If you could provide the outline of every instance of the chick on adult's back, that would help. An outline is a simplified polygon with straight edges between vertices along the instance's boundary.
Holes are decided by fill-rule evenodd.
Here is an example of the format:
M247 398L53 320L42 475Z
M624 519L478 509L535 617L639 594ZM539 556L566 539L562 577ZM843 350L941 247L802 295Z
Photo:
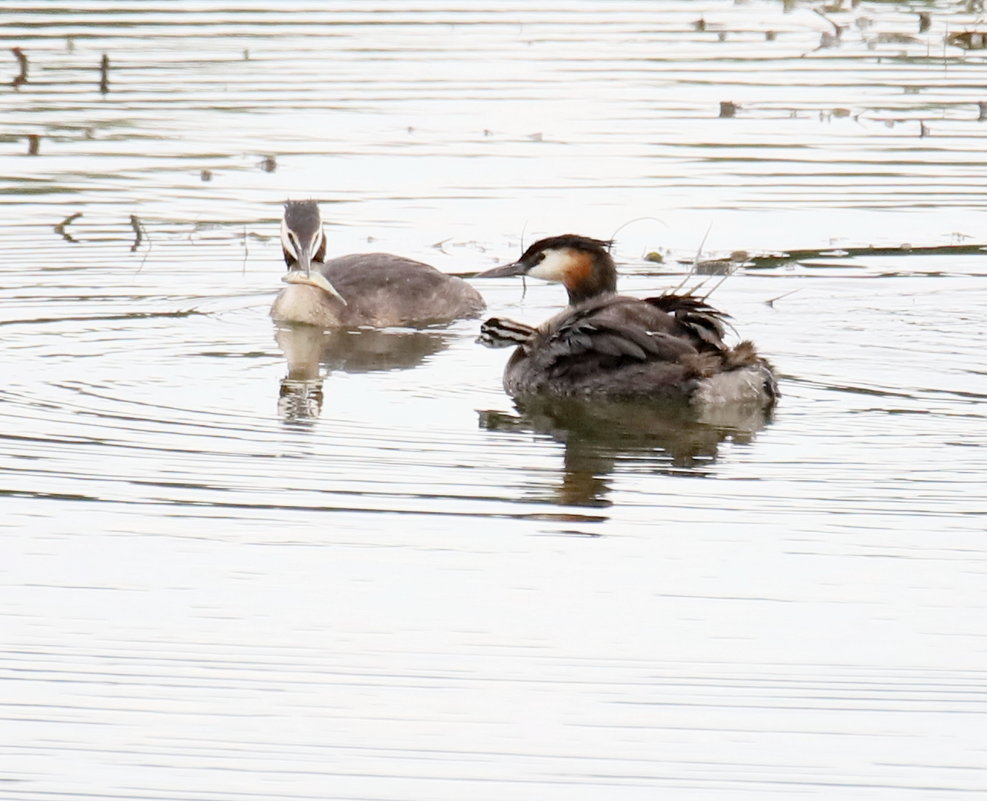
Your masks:
M572 234L540 240L527 249L519 261L481 273L478 277L527 275L564 283L571 305L538 327L494 317L482 324L479 342L491 346L517 346L504 371L504 389L515 398L532 395L681 398L696 404L749 403L770 407L779 395L773 370L748 340L730 348L725 342L724 320L729 317L693 294L668 293L657 297L639 299L616 294L616 268L608 251L609 243Z
M427 264L388 253L353 254L325 260L326 240L318 205L313 201L286 201L281 228L282 247L288 270L282 279L286 284L272 304L271 315L276 322L310 324L326 328L414 326L448 322L458 318L476 317L486 306L480 293L460 278L448 275Z

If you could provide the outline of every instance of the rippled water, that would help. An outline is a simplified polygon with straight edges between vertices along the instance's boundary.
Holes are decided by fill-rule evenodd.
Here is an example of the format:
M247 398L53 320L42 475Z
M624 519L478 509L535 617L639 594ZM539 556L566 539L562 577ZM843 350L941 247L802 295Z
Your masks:
M103 2L6 3L0 11L0 333L0 622L0 796L6 799L171 799L938 798L987 792L987 602L985 366L984 97L986 51L950 46L945 37L986 27L973 2L863 2L850 11L775 2L424 3ZM515 409L499 387L505 353L475 346L476 320L432 330L313 336L274 330L266 314L281 272L277 219L286 196L320 199L333 251L392 250L466 275L517 256L524 241L567 231L616 238L624 291L642 295L679 285L694 259L748 258L712 297L779 367L784 398L772 416L660 416L639 408ZM492 312L536 323L562 304L559 287L477 280Z

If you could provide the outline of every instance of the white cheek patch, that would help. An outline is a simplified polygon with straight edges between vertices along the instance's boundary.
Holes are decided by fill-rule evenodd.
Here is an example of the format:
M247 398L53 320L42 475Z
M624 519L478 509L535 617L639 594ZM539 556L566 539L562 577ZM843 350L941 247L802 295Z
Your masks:
M544 251L544 258L526 274L547 281L564 282L567 269L570 262L570 257L567 250L557 250L553 249Z
M317 230L314 237L310 253L313 261L316 260L324 238L324 229L320 226Z
M281 240L283 248L293 259L298 260L298 254L288 230L287 224L283 218L281 224Z

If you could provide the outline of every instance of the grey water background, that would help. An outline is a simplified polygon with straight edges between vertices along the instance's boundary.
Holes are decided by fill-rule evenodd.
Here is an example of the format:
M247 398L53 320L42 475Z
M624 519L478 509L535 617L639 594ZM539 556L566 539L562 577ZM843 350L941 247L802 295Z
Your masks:
M987 52L948 43L986 26L977 4L960 2L787 3L775 2L321 2L5 2L0 8L0 775L2 799L890 799L976 797L987 791L987 542L985 538L985 161ZM275 330L266 314L282 269L277 223L285 197L320 200L332 253L389 249L467 275L513 258L536 237L571 231L615 239L624 292L646 296L681 284L695 259L749 258L712 297L778 366L784 398L770 419L725 414L689 420L603 406L562 417L516 409L499 387L506 353L476 347L477 320L428 331L313 338ZM492 312L537 323L563 303L559 286L477 280Z

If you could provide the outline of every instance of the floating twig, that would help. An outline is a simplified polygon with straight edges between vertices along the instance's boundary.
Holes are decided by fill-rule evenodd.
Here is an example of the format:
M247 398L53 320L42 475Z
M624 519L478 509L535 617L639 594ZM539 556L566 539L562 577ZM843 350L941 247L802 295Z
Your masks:
M810 9L832 26L834 30L834 35L837 40L841 38L846 26L840 25L831 19L821 10L817 8Z
M108 56L104 53L101 58L100 67L100 80L99 89L102 94L108 93L109 89L109 69L110 65Z
M17 59L19 66L19 74L12 80L11 85L16 89L28 82L28 60L26 55L20 47L12 47L11 51Z
M949 34L944 38L945 44L967 50L978 50L987 49L987 31L969 31Z
M130 249L132 253L139 247L142 242L146 240L147 246L137 271L137 273L140 273L149 256L152 247L152 243L143 224L137 215L132 214L129 219L132 228L135 234L135 240Z
M39 134L30 134L27 136L28 142L28 155L39 155L41 138Z
M765 301L766 305L773 308L775 302L779 300L789 296L801 290L801 287L799 287L774 298Z
M67 226L82 216L83 212L76 212L66 217L59 223L54 226L55 232L62 236L62 238L69 242L75 243L79 242L73 236L66 231Z
M144 240L146 232L142 223L137 215L132 214L129 218L131 226L135 235L135 239L130 249L130 253L136 251ZM147 241L148 246L144 253L143 257L136 273L141 272L151 250L151 242L148 236Z
M130 249L130 252L135 252L141 244L143 240L143 227L137 215L132 214L130 217L130 223L135 235L134 241Z
M756 269L774 268L794 263L800 263L820 259L849 259L861 257L913 255L939 255L943 256L962 255L983 255L987 250L987 242L973 242L969 244L920 246L913 245L844 247L837 250L831 248L792 249L764 255L748 254L749 268ZM682 264L688 263L683 259Z

